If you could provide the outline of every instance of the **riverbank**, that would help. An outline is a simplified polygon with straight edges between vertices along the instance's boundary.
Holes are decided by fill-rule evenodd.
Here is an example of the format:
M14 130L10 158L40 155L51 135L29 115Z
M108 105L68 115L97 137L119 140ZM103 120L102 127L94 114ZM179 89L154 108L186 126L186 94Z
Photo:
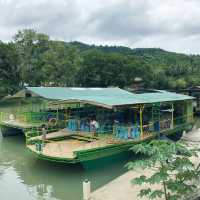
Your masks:
M148 185L137 186L139 185L133 185L131 182L133 179L142 175L150 176L152 172L150 169L144 170L139 170L129 171L112 181L95 191L91 194L91 200L134 200L140 200L142 199L136 195L138 195L140 190L146 187ZM187 144L188 148L194 147L198 147L199 149L200 143L200 129L195 129L190 132L183 135L182 140L183 141ZM200 163L199 162L199 157L194 157L196 158L192 158L192 161L196 164ZM194 194L194 197L190 197L191 200L193 199L197 199L197 198L200 194ZM144 200L148 200L147 196L142 198ZM159 188L160 186L159 185L155 186L155 187Z
M132 180L140 175L149 175L153 172L150 170L144 170L146 171L140 170L136 170L134 171L129 171L112 181L95 191L91 194L91 200L136 200L141 200L141 198L137 196L142 188L145 188L146 185L141 186L135 185L132 184L131 181ZM148 200L148 198L144 197L143 200ZM156 186L154 187L158 187L160 186Z

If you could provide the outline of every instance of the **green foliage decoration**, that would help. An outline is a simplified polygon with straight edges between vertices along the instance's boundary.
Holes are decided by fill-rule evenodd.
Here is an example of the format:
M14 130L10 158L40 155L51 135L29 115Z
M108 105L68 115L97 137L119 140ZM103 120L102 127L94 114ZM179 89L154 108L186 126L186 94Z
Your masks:
M166 200L176 200L181 199L194 192L197 187L197 183L200 179L200 164L196 165L191 161L191 157L198 157L199 149L188 149L184 144L172 142L164 140L152 140L151 142L134 145L131 149L135 154L139 154L145 157L136 161L132 161L127 164L128 169L133 170L139 168L146 169L150 169L153 173L148 176L142 175L136 178L132 182L138 185L148 184L149 185L146 189L141 189L139 195L141 197L148 196L149 199L162 198ZM152 186L155 185L160 185L159 189Z

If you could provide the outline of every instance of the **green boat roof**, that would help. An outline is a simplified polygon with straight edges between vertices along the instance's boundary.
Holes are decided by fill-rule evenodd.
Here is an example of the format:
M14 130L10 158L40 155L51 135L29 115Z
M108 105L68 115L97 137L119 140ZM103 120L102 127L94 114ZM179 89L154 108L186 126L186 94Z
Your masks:
M119 88L81 88L71 87L73 88L67 87L28 87L25 89L33 94L33 95L42 97L47 99L59 101L78 102L84 102L103 106L111 108L117 106L129 105L140 104L144 104L160 102L167 102L174 101L189 100L194 98L187 95L179 94L162 90L155 90L150 92L140 93L134 93L123 90Z

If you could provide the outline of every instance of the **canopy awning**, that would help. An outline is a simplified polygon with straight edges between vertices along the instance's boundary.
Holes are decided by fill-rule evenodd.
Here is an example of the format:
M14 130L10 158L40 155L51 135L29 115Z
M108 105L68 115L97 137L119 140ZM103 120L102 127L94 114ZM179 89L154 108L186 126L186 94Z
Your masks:
M145 104L163 102L177 101L186 100L192 100L193 97L186 95L169 92L162 90L155 90L154 92L136 93L132 93L122 89L118 88L87 88L65 87L27 87L27 88L15 94L14 97L19 97L26 96L27 93L32 96L36 97L36 96L44 98L52 101L56 104L67 103L86 103L111 109L118 106L134 105L139 104Z

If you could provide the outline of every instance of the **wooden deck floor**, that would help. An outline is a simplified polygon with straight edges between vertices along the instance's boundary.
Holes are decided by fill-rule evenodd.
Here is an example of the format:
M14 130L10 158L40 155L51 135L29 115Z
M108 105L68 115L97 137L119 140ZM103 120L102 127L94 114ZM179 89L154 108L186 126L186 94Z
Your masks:
M51 157L74 159L76 156L74 152L88 150L103 147L109 146L115 144L119 144L126 143L127 141L121 140L115 137L114 135L110 134L99 134L98 137L93 137L93 133L83 133L79 132L73 133L64 129L61 130L56 132L53 132L46 135L46 140L47 142L43 148L42 152L38 152L35 145L28 145L27 147L31 149L33 151L37 153L40 153L46 156ZM151 137L151 135L147 135L139 139L133 139L127 140L130 141L144 140L146 139L150 137ZM42 136L38 136L30 138L30 140L34 141L35 140L42 140ZM68 136L70 137L57 141L50 140L55 138L64 137L64 136ZM89 137L94 138L90 141L86 141L80 139L82 138L87 138ZM73 138L73 136L83 136L79 139Z
M75 157L74 153L73 153L75 149L77 149L83 142L75 140L61 140L63 141L58 141L45 144L41 153L45 155L50 157L67 158L71 159ZM33 151L38 153L36 149L35 145L28 145L28 149L29 148Z
M98 140L97 140L90 142L82 141L75 139L67 139L59 141L54 141L46 143L41 153L47 156L54 157L67 158L71 159L75 158L75 156L74 152L77 151L85 150L102 147L107 146L112 144L112 142L110 142L112 138L107 136L108 137L103 137ZM31 149L33 151L38 153L36 149L35 145L28 145L27 147Z

